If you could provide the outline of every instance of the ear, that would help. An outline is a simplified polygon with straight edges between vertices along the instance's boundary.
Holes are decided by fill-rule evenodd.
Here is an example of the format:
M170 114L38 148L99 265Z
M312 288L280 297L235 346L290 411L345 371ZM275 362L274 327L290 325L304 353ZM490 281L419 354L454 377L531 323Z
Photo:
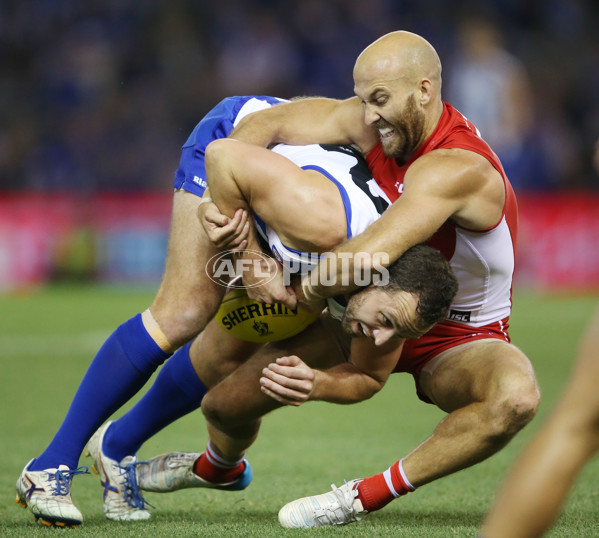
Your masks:
M423 79L420 81L419 90L420 104L423 106L427 105L432 99L433 90L433 86L432 82L428 79Z

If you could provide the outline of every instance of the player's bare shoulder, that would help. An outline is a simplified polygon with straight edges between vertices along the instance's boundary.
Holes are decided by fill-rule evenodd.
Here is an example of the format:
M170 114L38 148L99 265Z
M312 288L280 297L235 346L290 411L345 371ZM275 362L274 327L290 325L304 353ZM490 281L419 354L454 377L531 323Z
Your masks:
M500 220L505 200L505 186L501 175L486 158L472 151L456 148L433 150L415 160L408 170L405 177L405 194L416 191L454 200L456 204L456 211L451 218L459 225L473 229L484 229L494 226Z

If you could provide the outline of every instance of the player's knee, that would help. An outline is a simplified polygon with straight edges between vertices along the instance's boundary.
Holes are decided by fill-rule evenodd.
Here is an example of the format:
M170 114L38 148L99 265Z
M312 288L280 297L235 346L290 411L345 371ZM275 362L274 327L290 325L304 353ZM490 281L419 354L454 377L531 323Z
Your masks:
M241 420L227 414L226 410L213 406L211 400L205 396L203 400L201 409L207 421L212 428L211 432L211 436L217 431L221 433L216 436L226 435L225 436L239 441L246 440L249 446L255 439L258 433L261 423L261 419L249 419Z
M186 305L182 304L161 306L155 303L150 307L150 310L168 340L174 347L178 347L188 342L200 333L205 327L212 316L213 312L208 312L206 308L196 301Z
M171 329L176 333L179 340L186 342L198 335L206 326L212 317L213 312L208 312L201 305L193 304L173 314L171 318L173 325Z
M509 435L514 435L528 424L534 417L537 411L540 399L538 394L538 390L530 392L514 395L504 403L506 414L506 433Z
M202 398L201 410L206 420L211 424L219 428L220 428L227 422L223 418L218 406L212 396L211 391L210 391Z
M229 430L240 426L247 422L244 417L240 416L228 407L227 401L222 398L217 388L216 390L210 390L204 397L202 401L201 409L207 421L219 430Z
M510 438L517 433L529 423L535 417L540 401L540 393L535 380L526 376L512 380L504 390L496 403L492 414L493 418L491 422L494 427L494 434L498 437L503 437Z

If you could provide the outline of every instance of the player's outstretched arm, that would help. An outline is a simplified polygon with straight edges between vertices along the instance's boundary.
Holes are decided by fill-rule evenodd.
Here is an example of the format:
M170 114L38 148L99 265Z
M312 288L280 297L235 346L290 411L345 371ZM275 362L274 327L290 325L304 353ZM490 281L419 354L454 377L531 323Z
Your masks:
M377 132L371 127L366 126L364 122L363 106L357 97L344 100L321 98L309 98L296 100L250 114L243 119L229 136L247 143L268 147L278 143L297 145L318 144L356 144L364 154L371 150L377 143Z

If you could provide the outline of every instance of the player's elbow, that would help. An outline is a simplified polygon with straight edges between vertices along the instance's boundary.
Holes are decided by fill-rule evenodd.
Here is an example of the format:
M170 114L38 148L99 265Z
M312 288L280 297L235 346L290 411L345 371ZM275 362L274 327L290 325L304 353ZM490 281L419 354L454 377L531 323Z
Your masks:
M214 171L222 168L228 161L235 148L234 147L235 141L230 139L218 139L209 143L205 150L205 164L207 175L212 176Z
M364 394L363 401L371 398L375 395L382 389L386 382L379 380L375 379L371 379L366 388Z
M370 399L381 390L385 383L381 383L373 380L366 384L363 388L355 400L350 403L358 403Z
M371 398L381 390L385 384L385 381L371 376L364 376L359 385L354 386L354 390L348 392L346 401L344 402L349 404L362 402Z

